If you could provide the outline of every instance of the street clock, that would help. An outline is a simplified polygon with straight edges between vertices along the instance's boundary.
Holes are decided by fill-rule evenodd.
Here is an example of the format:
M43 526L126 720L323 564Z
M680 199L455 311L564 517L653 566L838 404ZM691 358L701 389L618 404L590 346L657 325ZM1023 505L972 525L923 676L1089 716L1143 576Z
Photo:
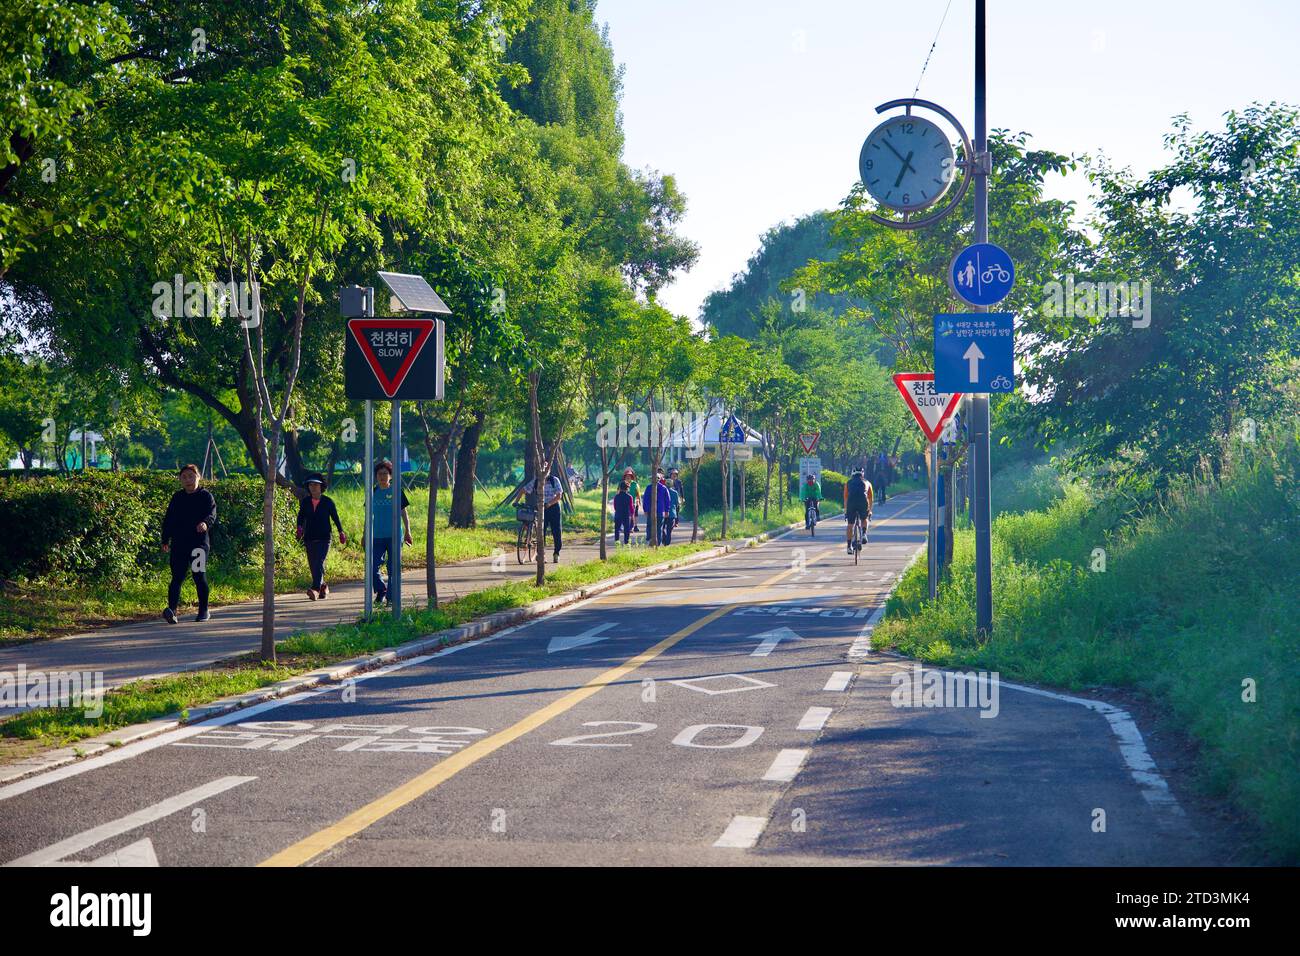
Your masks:
M899 212L915 212L928 207L943 197L955 178L956 156L947 136L937 124L920 116L905 114L887 119L874 129L864 142L859 159L860 174L867 191L881 205Z
M977 168L982 170L987 161L971 162L974 154L968 137L957 118L938 104L917 98L905 98L885 103L876 108L877 114L902 107L906 112L885 118L867 137L859 154L859 174L866 190L883 212L901 213L901 219L872 213L872 220L894 228L910 230L934 223L952 211L961 201ZM954 153L953 138L939 123L917 114L916 110L924 110L937 115L949 125L963 149L960 158ZM922 215L915 215L945 200L941 207Z

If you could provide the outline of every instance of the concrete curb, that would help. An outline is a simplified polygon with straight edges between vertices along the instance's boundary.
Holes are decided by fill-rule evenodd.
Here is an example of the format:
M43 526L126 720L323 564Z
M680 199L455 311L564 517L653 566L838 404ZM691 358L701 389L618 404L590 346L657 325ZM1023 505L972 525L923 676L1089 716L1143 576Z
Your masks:
M75 745L54 750L0 767L0 784L6 784L188 724L198 723L261 703L345 679L352 675L453 645L480 638L586 600L632 582L755 547L767 541L803 528L802 520L786 526L669 561L628 572L518 608L505 610L396 646L335 663L241 695L225 698L192 709L185 714L176 713L88 738ZM191 667L152 676L164 677L198 668Z

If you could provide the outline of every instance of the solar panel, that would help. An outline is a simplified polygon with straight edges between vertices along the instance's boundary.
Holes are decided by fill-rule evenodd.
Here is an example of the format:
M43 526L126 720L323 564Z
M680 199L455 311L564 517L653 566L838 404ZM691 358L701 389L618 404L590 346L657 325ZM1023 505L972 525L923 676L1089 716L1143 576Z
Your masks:
M417 275L382 272L377 274L391 291L396 301L403 310L409 311L451 315L451 310L423 277Z

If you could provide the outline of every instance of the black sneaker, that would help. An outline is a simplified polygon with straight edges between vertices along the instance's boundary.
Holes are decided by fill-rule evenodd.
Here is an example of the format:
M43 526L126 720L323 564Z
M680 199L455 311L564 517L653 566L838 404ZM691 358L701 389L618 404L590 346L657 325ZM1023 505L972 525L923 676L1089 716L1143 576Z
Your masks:
M211 612L206 610L196 616L195 621L199 623L206 622L211 619Z
M177 620L176 613L172 608L168 607L163 612L162 616L165 621L170 624L176 624Z

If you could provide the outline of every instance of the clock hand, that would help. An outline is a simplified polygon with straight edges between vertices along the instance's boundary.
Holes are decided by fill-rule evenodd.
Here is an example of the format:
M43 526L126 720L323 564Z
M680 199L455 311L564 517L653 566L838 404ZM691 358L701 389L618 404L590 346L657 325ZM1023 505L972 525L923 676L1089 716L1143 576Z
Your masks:
M903 163L895 183L896 188L899 186L904 175L909 170L915 173L915 169L910 165L910 160L914 154L914 151L908 153L906 158L900 157Z
M900 161L904 161L902 155L891 145L887 139L881 140L884 144Z

